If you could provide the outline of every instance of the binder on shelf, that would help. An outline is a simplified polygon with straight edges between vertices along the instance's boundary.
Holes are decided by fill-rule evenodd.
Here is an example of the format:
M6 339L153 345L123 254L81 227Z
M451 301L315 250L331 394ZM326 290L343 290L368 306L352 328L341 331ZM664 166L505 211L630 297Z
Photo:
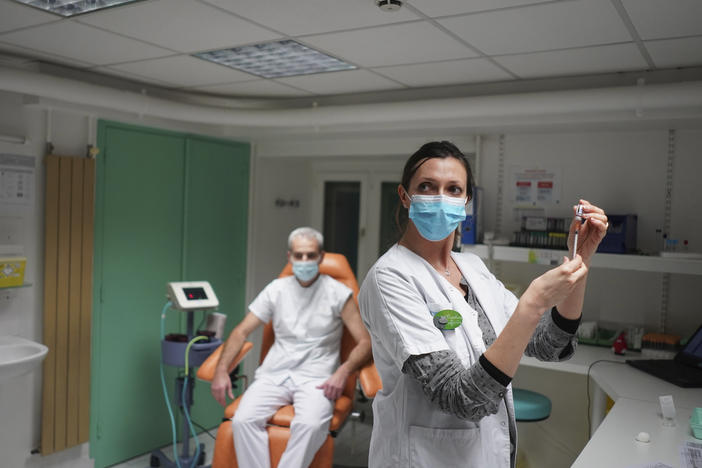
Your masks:
M468 204L466 208L466 218L461 225L461 244L477 244L482 242L483 238L482 228L479 220L482 211L481 206L482 188L475 186L477 187L473 187L473 195L472 199Z

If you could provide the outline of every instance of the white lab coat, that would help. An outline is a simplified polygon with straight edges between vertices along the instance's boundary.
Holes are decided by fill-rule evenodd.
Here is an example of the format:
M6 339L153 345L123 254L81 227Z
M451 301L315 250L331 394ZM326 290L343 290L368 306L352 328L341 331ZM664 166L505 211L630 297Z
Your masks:
M384 387L376 396L373 403L374 420L369 457L369 468L391 468L509 467L511 463L509 427L515 427L511 385L496 414L487 416L476 422L464 420L442 411L427 399L418 382L400 371L408 356L453 349L465 367L474 364L486 349L477 320L477 312L468 306L461 291L457 289L422 258L404 247L395 244L370 270L361 288L359 298L362 317L371 335L374 359ZM488 270L477 256L467 253L452 253L453 258L478 299L497 334L501 332L519 301ZM462 325L454 330L441 331L433 325L432 314L448 308L458 311L463 317Z

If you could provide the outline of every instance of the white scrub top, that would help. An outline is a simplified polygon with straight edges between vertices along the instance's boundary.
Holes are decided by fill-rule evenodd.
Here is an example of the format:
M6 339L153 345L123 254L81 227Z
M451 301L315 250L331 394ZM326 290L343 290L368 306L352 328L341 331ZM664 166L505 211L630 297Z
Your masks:
M326 275L320 275L316 281L308 287L302 287L294 276L276 279L263 289L249 307L249 310L265 323L273 320L275 340L264 361L256 371L255 378L265 376L279 385L289 377L298 385L311 380L325 379L332 375L338 366L343 324L341 313L352 292L350 288Z
M454 351L466 368L477 362L485 347L476 312L467 304L462 290L457 289L422 258L403 246L395 245L375 263L367 275L360 292L359 301L362 318L370 333L374 360L384 386L373 401L374 418L369 459L369 468L510 467L510 426L514 426L514 412L510 384L497 412L473 423L442 411L425 396L419 383L400 371L409 356L450 349ZM478 299L498 336L516 307L518 300L487 269L479 257L469 253L452 253L453 258ZM432 322L433 313L452 308L463 316L462 324L454 330L441 331Z

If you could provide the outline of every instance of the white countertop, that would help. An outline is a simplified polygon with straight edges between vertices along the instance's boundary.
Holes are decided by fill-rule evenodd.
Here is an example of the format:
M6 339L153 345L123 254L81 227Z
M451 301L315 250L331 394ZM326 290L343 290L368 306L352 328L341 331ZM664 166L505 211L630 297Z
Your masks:
M615 468L638 467L657 462L661 462L673 467L681 467L680 447L686 440L701 442L692 436L689 421L692 409L676 406L676 425L672 427L663 426L657 405L651 402L620 398L613 407L586 446L570 468ZM641 431L650 435L650 442L646 443L639 442L635 438Z
M574 355L570 360L559 362L543 362L533 358L524 356L521 361L521 365L577 374L587 375L589 370L590 376L596 384L616 402L620 398L629 398L638 400L658 402L658 395L672 395L676 405L691 407L702 407L702 388L682 388L645 373L626 364L624 360L647 358L639 353L631 353L624 355L615 355L610 348L579 344ZM621 364L609 362L596 362L601 360L617 362Z
M544 362L532 357L523 356L521 360L521 365L529 366L578 374L587 375L589 366L594 362L600 360L612 360L623 363L627 359L633 359L640 357L640 353L625 355L616 355L607 347L594 346L579 344L573 357L567 361L557 362ZM594 367L601 365L603 363L598 363Z
M638 352L622 356L614 354L609 348L584 345L580 344L571 360L556 363L539 361L534 358L523 357L521 361L522 366L542 368L583 375L589 374L598 387L614 400L615 404L593 435L572 467L627 467L660 461L674 467L680 466L679 447L686 440L701 442L693 437L689 423L689 418L694 407L702 407L702 388L682 388L647 374L624 363L626 359L643 358ZM673 428L663 427L661 423L659 399L660 395L672 395L677 412L677 425ZM652 441L647 444L638 443L634 438L640 432L649 432ZM596 362L602 360L617 362Z
M590 374L594 381L616 402L623 398L653 402L658 405L658 397L662 395L672 395L676 407L685 407L689 408L702 407L702 388L682 388L643 372L631 366L602 362L593 366Z

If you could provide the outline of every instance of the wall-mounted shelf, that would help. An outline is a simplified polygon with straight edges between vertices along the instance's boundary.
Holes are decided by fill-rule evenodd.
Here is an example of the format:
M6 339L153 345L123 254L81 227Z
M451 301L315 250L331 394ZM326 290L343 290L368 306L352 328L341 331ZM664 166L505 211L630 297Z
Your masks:
M11 289L24 288L32 286L32 283L23 283L25 284L14 286L0 286L0 290L7 290Z
M702 260L681 258L654 256L597 253L593 256L591 267L651 272L702 275ZM494 245L493 250L493 260L550 265L555 265L559 264L563 256L568 253L564 250L535 249L530 248ZM489 253L488 246L483 244L463 245L461 251L474 253L484 259L488 259Z

